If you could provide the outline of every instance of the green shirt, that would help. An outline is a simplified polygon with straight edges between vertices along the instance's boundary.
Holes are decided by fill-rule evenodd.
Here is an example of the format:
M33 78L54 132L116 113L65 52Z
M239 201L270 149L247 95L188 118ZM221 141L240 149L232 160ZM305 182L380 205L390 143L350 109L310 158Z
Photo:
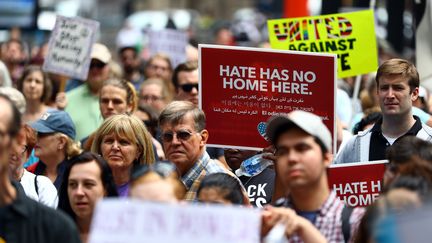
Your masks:
M79 141L84 138L88 136L98 128L101 124L103 120L100 112L99 103L99 97L92 94L89 89L87 83L80 86L66 93L68 104L65 110L71 117L75 125L76 131L76 140Z

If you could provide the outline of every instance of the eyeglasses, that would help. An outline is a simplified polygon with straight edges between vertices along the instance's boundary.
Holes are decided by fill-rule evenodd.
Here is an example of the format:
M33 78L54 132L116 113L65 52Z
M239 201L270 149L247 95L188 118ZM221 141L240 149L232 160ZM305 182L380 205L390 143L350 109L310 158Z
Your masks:
M198 90L198 84L182 84L184 85L180 85L180 87L184 92L188 92L188 93L192 91L194 87L195 88Z
M24 145L22 150L21 153L22 154L23 154L28 150L28 146L26 145Z
M101 69L101 68L105 67L106 64L102 62L96 61L95 62L91 62L90 65L90 69L93 68Z
M52 135L55 133L43 133L37 132L37 138L44 138Z
M185 141L189 140L190 138L194 133L185 130L181 130L176 132L175 133L171 132L162 133L161 137L162 141L167 143L172 141L174 138L174 136L176 136L178 140Z
M174 164L168 161L159 161L155 163L150 165L138 165L134 167L133 167L131 175L131 180L135 180L144 175L150 172L154 172L158 174L162 177L165 178L169 176L174 172L176 172L176 168Z

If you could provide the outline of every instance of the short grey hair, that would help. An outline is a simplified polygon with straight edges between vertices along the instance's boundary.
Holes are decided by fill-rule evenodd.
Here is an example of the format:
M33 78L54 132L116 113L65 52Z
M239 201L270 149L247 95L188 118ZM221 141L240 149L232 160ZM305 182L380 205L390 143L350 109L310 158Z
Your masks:
M161 113L159 117L159 126L169 123L174 125L179 124L186 115L191 114L193 119L195 123L195 130L199 132L205 129L206 123L206 118L204 112L197 107L192 103L188 101L174 101L167 105L167 106Z
M6 96L10 98L10 99L17 108L21 114L22 115L25 113L26 109L26 101L24 95L18 90L12 87L0 87L0 94L6 95Z

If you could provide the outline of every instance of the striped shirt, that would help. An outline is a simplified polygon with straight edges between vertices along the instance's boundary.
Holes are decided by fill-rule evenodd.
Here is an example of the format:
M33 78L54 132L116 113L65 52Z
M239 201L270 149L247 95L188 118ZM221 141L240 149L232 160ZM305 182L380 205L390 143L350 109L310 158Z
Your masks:
M342 221L341 219L342 211L345 206L345 204L337 197L336 193L332 191L327 199L322 206L318 209L314 225L329 242L336 243L343 243L345 242L342 229ZM350 242L352 242L356 231L365 211L365 208L354 208L351 214L349 221L351 227ZM288 198L283 201L278 200L276 204L294 209L294 207ZM303 242L301 238L296 234L288 240L291 242L295 243L299 242Z
M221 172L229 174L235 177L235 175L224 166L221 162L217 160L211 159L207 152L204 153L193 166L181 179L187 190L184 200L189 201L197 201L197 191L200 185L203 178L208 174L216 173Z

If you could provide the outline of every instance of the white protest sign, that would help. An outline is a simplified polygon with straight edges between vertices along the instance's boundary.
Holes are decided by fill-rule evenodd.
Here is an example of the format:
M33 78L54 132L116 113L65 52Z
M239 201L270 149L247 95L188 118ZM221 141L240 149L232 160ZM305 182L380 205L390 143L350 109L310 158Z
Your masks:
M169 29L158 31L149 31L149 44L150 54L153 55L159 53L163 53L169 56L173 67L175 68L177 65L186 61L186 47L188 43L188 38L186 32L182 31Z
M83 80L87 78L90 61L90 57L92 46L95 41L95 36L99 28L99 22L92 20L75 17L76 18L70 18L62 16L57 16L56 22L49 41L49 46L48 53L43 65L43 70L50 72L61 74Z
M94 215L89 239L89 243L127 243L150 242L154 243L163 242L190 243L227 243L231 242L256 243L260 242L260 235L261 219L259 210L250 208L233 207L229 207L218 205L209 205L191 204L181 205L154 203L131 200L107 199L98 203Z

